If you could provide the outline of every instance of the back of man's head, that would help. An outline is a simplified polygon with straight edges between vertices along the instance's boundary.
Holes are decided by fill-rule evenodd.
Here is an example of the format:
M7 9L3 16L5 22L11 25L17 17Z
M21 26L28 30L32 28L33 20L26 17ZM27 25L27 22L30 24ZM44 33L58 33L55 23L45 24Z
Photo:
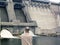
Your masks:
M30 28L28 27L26 27L25 30L26 33L29 33Z

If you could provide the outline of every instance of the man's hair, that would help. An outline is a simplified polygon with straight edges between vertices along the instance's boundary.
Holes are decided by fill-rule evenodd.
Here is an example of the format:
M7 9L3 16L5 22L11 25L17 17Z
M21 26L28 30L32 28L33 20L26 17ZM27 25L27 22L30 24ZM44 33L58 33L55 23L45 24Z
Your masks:
M26 27L25 30L25 32L29 33L29 29L30 31L29 27Z

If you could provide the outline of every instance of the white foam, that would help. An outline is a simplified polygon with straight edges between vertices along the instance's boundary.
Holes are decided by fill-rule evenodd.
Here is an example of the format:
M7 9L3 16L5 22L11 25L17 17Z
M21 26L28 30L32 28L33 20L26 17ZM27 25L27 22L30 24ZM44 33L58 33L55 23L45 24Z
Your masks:
M14 37L8 30L4 29L1 31L1 37L4 38L16 38L18 37Z

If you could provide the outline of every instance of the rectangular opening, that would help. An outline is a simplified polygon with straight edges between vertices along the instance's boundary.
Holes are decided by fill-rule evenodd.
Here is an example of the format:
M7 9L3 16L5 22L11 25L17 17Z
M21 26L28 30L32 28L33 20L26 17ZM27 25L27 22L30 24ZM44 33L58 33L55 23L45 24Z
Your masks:
M24 14L25 13L21 10L23 9L14 9L15 11L16 19L20 21L21 22L27 22L26 17Z
M22 2L22 0L13 0L13 2Z
M8 22L9 21L7 12L5 7L0 7L0 16L1 22Z
M1 1L7 1L5 0L0 0Z

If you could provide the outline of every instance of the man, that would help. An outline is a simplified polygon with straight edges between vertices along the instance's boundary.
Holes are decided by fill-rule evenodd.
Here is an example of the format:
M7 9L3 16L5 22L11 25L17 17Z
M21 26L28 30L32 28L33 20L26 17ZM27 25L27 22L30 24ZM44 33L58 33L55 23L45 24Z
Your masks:
M31 36L37 36L35 35L34 34L30 29L31 28L27 27L26 26L25 30L22 35L27 34L29 34Z
M26 27L24 33L21 35L22 45L32 45L32 35L30 34L29 33L30 28L28 27Z

